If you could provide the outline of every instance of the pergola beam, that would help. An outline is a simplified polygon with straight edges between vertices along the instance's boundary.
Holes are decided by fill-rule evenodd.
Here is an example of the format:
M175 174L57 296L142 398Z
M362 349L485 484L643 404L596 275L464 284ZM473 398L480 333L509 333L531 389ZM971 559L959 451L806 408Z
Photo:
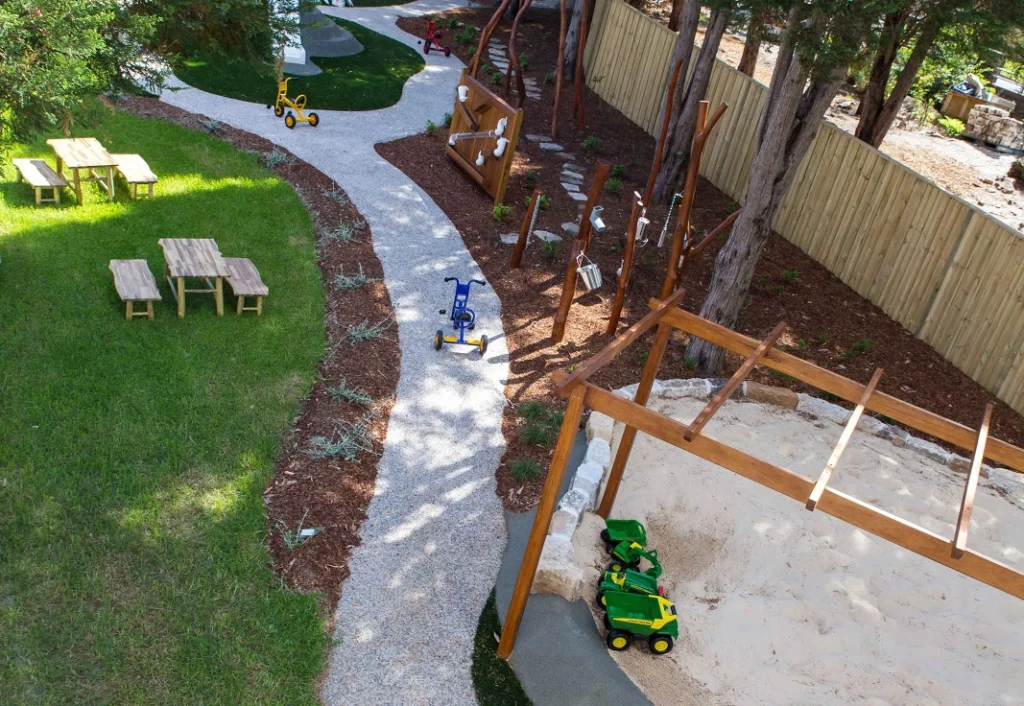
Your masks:
M964 493L953 538L951 556L956 559L962 558L965 553L973 505L985 452L993 410L993 403L987 403L983 414L983 418L977 434L977 438L971 465L965 485Z
M865 389L828 461L817 481L806 503L806 508L813 512L824 491L827 484L854 432L865 409L866 405L877 386L883 372L883 368L877 368Z
M697 435L754 369L758 362L774 344L784 331L786 327L786 322L780 322L746 359L714 397L707 404L688 426L685 435L686 440L690 441Z

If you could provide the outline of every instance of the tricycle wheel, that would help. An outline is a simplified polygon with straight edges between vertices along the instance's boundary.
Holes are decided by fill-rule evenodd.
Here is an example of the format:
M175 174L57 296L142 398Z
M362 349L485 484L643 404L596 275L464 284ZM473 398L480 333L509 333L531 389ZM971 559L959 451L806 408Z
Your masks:
M658 634L656 633L649 638L648 642L650 650L653 654L661 655L666 654L671 651L674 645L673 639L670 635Z
M317 113L311 112L308 117L309 119L309 123L312 127L316 127L319 123L319 117Z
M632 643L633 637L631 633L613 629L608 632L606 640L607 647L614 651L626 651Z
M450 57L451 51L451 49L446 47L444 51L444 53L445 57Z
M487 336L484 335L480 337L479 346L480 354L483 355L486 353L488 342Z
M434 342L434 346L435 350L441 350L444 342L444 335L442 330L438 330L435 335Z
M275 116L281 118L284 114L284 110L283 106L279 105L274 105L274 112Z
M294 128L296 124L296 119L293 114L289 113L285 116L284 121L286 126L290 129Z

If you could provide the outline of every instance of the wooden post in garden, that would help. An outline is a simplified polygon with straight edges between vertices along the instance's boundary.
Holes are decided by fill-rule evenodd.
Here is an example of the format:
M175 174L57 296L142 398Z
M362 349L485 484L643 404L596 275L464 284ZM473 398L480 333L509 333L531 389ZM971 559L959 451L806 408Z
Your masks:
M562 85L563 80L565 55L567 22L566 13L566 0L560 0L560 26L558 56L557 63L551 131L551 136L552 140L557 140L558 115L559 111Z
M579 32L577 44L577 55L574 82L574 112L577 123L577 128L581 131L585 130L584 98L583 84L584 80L584 56L587 38L589 14L592 8L592 0L575 0L585 3L581 12Z
M577 280L578 259L580 255L586 253L591 236L592 226L590 218L594 207L600 198L611 169L610 163L603 159L598 161L589 192L578 235L571 252L560 300L554 319L552 331L552 338L555 342L559 342L563 339L566 322L575 292Z
M510 269L516 269L520 267L523 254L526 248L530 233L532 232L536 220L540 199L543 194L539 189L534 189L531 198L530 205L524 217L520 232L510 264Z
M519 24L533 0L521 0L521 4L513 22L509 39L508 50L510 60L505 82L505 96L508 96L511 78L514 72L516 78L517 94L516 108L521 108L525 100L525 87L517 44Z
M575 439L584 407L586 390L583 386L578 386L570 395L560 431L524 554L497 649L497 654L507 660L511 656L517 634L533 582L561 483Z
M617 327L621 313L628 284L636 246L636 236L639 219L643 210L643 204L638 193L634 192L634 202L629 224L627 229L623 260L607 328L606 334L613 335Z
M476 79L480 64L484 50L495 28L499 23L511 0L502 0L489 21L482 31L476 51L469 66L469 75Z
M648 182L643 195L643 202L649 205L651 201L654 185L661 168L664 152L664 148L673 112L674 97L677 83L682 65L682 60L677 60L670 81L666 95L661 131L655 150L654 160Z

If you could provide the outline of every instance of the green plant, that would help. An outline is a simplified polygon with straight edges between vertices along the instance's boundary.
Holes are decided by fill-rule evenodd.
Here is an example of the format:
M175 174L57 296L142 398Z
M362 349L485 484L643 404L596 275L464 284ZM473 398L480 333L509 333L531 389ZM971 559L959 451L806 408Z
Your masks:
M943 128L948 136L953 137L958 137L964 131L965 127L963 122L955 118L946 116L942 116L937 119L937 123Z
M354 234L357 230L357 226L349 222L340 221L334 230L326 235L329 240L333 240L343 244L355 241Z
M444 114L443 123L444 127L449 128L451 127L453 116L452 112L447 112Z
M519 60L521 68L524 72L528 70L529 64L529 56L526 52L519 53Z
M343 206L347 206L350 202L346 194L335 185L331 189L323 188L321 190L323 196Z
M550 205L550 201L547 195L541 193L538 206L539 210L547 210ZM532 201L532 196L526 196L524 199L524 205L528 209Z
M447 25L448 29L455 29L459 26L459 22L457 18L452 17L447 20Z
M515 673L507 662L496 654L497 643L495 636L500 634L502 629L496 608L494 591L492 591L479 618L475 635L471 674L479 706L532 706L532 703L525 693Z
M512 214L512 207L503 203L494 205L492 212L492 218L496 221L503 222Z
M798 350L805 351L809 348L809 345L805 338L797 338L796 346Z
M359 288L369 283L379 281L379 279L367 277L360 262L358 270L358 274L352 275L345 275L343 271L338 274L335 278L335 284L338 289L345 290L351 290Z
M376 414L371 410L354 423L343 421L336 422L336 429L331 436L315 436L310 439L310 445L305 452L311 457L319 459L332 458L341 458L347 461L354 461L360 453L373 452L373 443L371 435L370 422Z
M222 122L214 119L201 119L201 123L206 131L212 134L216 134L223 126Z
M601 139L595 136L589 136L583 140L583 145L585 152L589 155L594 155L599 149L601 145Z
M525 427L521 435L521 439L524 443L549 447L553 445L558 432L549 428L549 427L536 424L530 424Z
M548 71L544 76L542 81L546 84L554 84L557 76L555 71Z
M610 174L611 177L621 179L625 174L625 166L621 164L616 164L611 167Z
M636 355L637 359L640 364L645 364L649 357L649 350L638 350Z
M532 479L540 475L541 469L539 465L536 461L529 459L519 459L510 463L510 473L514 479L522 483Z
M268 152L260 154L260 160L269 170L279 166L290 166L295 164L295 158L291 155L276 148Z
M303 515L294 531L290 530L285 523L279 520L277 522L282 539L285 546L289 551L293 551L303 544L306 540L314 536L319 531L314 527L310 533L304 533L303 526L305 520L308 513L308 509Z
M431 120L427 120L426 125L426 132L428 136L432 136L436 133L437 129L437 125Z
M474 57L477 49L476 46L472 46L467 49L467 54L469 58L470 58Z
M614 195L620 194L622 187L621 180L616 177L612 177L607 180L606 185L606 191Z
M871 338L864 338L855 342L852 346L852 350L859 354L868 354L872 349L873 344Z
M522 403L518 410L519 415L529 422L520 435L524 443L551 447L554 443L563 419L563 414L552 410L537 401L530 401Z
M363 342L378 339L390 325L391 320L390 317L385 317L379 322L371 326L366 319L360 323L350 326L347 331L346 337L350 345L356 345Z
M551 240L553 241L542 241L541 245L542 249L543 255L548 261L553 261L559 256L561 248L561 241Z
M542 403L532 400L521 403L517 411L519 416L531 422L537 422L547 419L549 411Z
M538 179L538 175L537 171L533 170L528 170L525 175L524 180L526 187L531 189L535 187L537 183ZM529 199L529 195L527 198L527 206Z
M480 73L486 76L490 76L494 71L494 70L489 64L483 63L480 68Z
M467 23L463 30L453 36L454 41L459 44L467 45L472 43L476 37L477 29L476 25L468 25Z
M816 339L819 345L824 345L828 342L828 338L829 338L827 333L821 332L823 333L819 333Z
M346 380L342 379L337 386L328 389L328 393L336 402L346 402L355 404L370 405L373 401L372 397L360 388L348 388Z
M787 270L783 270L782 275L783 279L790 283L793 283L797 281L799 275L798 271L794 270Z
M495 86L499 85L502 80L502 74L498 72L494 72L496 73L492 73L489 79L489 83Z
M683 362L685 369L693 371L697 369L697 360L692 357L686 357Z

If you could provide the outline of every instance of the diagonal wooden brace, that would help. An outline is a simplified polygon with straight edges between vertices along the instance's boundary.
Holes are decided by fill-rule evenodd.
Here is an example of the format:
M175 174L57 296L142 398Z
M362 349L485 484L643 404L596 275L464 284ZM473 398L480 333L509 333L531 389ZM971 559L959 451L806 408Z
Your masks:
M883 372L883 368L877 368L868 384L865 388L841 436L814 487L806 503L806 510L814 511L823 494L829 480L847 446L872 394L877 386Z
M978 433L971 465L965 485L964 493L952 542L951 556L958 559L963 558L966 548L971 515L987 441L993 409L993 403L988 403L985 408L982 421Z

